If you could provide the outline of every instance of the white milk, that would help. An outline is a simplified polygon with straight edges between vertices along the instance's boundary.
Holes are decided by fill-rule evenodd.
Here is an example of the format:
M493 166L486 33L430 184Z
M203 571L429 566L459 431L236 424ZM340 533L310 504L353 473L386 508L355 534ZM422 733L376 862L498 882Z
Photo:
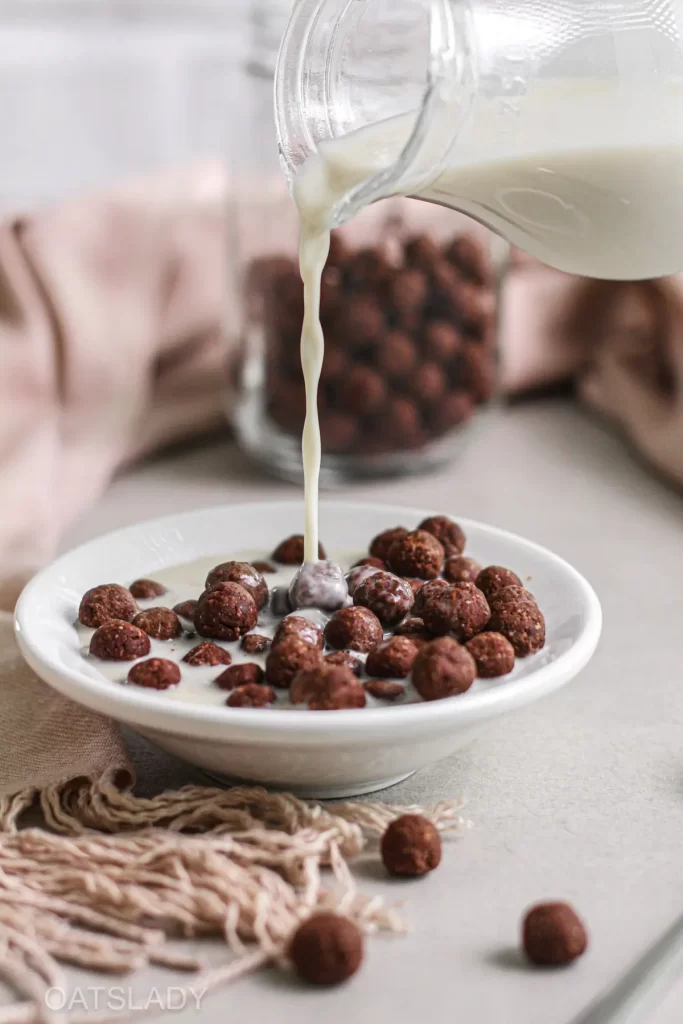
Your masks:
M406 183L401 191L457 209L481 221L542 261L573 274L620 280L662 276L683 268L683 90L670 84L633 93L599 81L583 85L554 83L521 100L512 120L501 119L498 107L481 100L455 142L442 174L428 187L417 190ZM317 512L320 447L316 394L323 353L323 337L318 315L320 280L329 248L329 230L335 207L348 191L394 163L413 128L414 115L406 115L322 144L300 170L293 189L302 224L301 267L306 296L306 313L302 341L302 360L307 393L307 415L303 447L306 500L306 561L317 559Z

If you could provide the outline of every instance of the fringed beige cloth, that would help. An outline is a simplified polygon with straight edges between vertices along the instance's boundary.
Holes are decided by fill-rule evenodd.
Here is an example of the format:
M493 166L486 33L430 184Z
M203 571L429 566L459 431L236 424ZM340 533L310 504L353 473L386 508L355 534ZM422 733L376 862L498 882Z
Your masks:
M0 1024L27 1024L34 1021L62 1024L68 1017L49 1008L46 995L50 989L69 990L61 965L68 964L121 975L153 964L190 972L192 991L210 991L272 962L281 961L294 928L316 909L333 909L352 917L365 931L402 931L402 921L382 900L358 892L349 864L404 808L364 802L320 806L259 788L224 789L190 786L145 800L134 795L132 773L120 733L113 722L70 702L42 683L23 662L14 643L10 616L0 612L0 977L17 993L17 1002L0 1008ZM225 966L209 969L183 954L175 940L202 936L222 937L226 947ZM440 829L456 832L465 826L457 803L444 803L424 811ZM20 816L39 801L46 828L18 828ZM69 1021L120 1020L132 1014L82 1013L69 1014Z

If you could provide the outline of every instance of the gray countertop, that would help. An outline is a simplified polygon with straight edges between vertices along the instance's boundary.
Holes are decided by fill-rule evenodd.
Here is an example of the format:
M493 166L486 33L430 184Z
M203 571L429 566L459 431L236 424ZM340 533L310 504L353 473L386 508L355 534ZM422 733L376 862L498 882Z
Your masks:
M591 580L604 606L604 636L594 661L571 686L529 709L493 724L468 748L385 793L393 803L427 802L462 795L475 828L448 846L441 869L419 883L391 884L370 860L358 866L362 886L401 903L412 930L406 938L370 939L366 968L347 986L332 992L305 991L271 970L203 1000L198 1018L193 1009L174 1014L175 1020L314 1022L324 1013L327 1024L412 1024L415 1020L475 1024L565 1024L631 963L683 909L683 594L676 577L683 564L683 504L680 497L642 470L615 436L566 401L550 400L514 408L483 427L460 462L435 476L350 487L352 497L423 506L479 519L522 533L563 555ZM132 521L203 505L299 494L299 489L263 478L227 441L157 459L125 474L65 540L64 547ZM572 968L548 973L525 969L515 952L521 914L530 903L545 898L569 898L584 916L592 933L589 953ZM143 788L148 791L202 779L197 772L130 739ZM683 980L650 1019L653 1024L679 1024L683 1018ZM151 973L136 982L135 991L169 984L168 974ZM221 951L207 947L206 955L215 960Z

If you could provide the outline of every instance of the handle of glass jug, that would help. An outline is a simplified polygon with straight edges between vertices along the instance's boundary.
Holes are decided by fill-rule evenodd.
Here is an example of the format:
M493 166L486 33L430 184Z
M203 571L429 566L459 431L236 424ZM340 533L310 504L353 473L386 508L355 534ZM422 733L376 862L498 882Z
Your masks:
M419 193L437 178L461 128L466 124L477 94L478 67L470 0L317 0L298 0L282 44L276 76L275 106L281 164L291 186L301 165L325 143L370 126L385 125L387 136L375 135L374 145L381 149L386 141L386 152L375 158L367 179L353 185L339 201L333 215L332 226L341 225L365 205L392 194Z

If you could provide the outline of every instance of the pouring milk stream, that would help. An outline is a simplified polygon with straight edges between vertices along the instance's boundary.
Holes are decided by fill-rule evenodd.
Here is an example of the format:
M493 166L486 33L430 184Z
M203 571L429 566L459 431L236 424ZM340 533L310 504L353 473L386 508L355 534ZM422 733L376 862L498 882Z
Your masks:
M470 214L538 258L566 272L612 279L633 279L660 276L680 269L683 225L683 90L669 83L633 94L597 80L569 88L556 83L534 93L523 112L522 130L507 141L496 124L495 111L482 106L476 117L476 133L463 134L437 176L417 197ZM318 483L321 447L317 410L317 393L324 343L319 317L320 278L328 255L333 211L348 192L395 162L410 134L415 117L407 114L320 144L297 172L293 190L301 221L301 270L306 297L301 351L307 398L307 415L303 438L306 510L305 561L316 562L318 555Z

